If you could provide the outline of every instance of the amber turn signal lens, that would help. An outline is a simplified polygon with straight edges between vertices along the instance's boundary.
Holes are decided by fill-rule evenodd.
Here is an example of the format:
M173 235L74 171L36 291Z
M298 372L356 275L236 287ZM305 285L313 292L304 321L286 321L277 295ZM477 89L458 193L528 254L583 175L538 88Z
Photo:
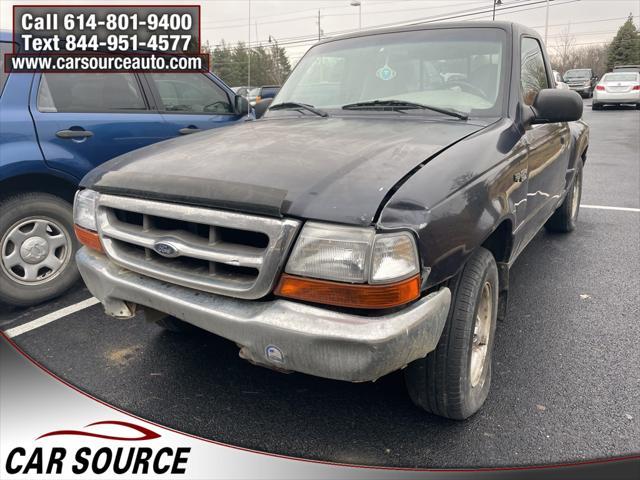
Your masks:
M98 235L97 233L83 228L78 226L79 225L74 225L75 234L78 239L80 243L92 249L96 250L100 252L104 252Z
M337 306L368 309L380 309L393 307L405 304L418 298L420 294L420 279L418 275L396 283L384 285L352 284L306 278L283 274L275 291L276 295L305 301Z

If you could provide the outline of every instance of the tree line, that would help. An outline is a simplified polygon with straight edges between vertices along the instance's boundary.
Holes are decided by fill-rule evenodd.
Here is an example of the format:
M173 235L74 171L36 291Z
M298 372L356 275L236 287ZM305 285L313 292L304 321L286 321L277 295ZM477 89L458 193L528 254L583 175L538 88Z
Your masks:
M239 42L234 45L227 43L223 40L221 44L212 48L208 42L202 47L203 53L208 53L210 57L210 70L230 86L247 86L249 81L249 67L250 69L250 86L275 85L281 85L291 72L291 66L285 49L275 42L271 45L248 48L244 42Z
M558 40L549 49L553 68L563 74L568 70L578 68L592 68L598 77L611 70L616 65L640 65L640 33L633 21L631 13L610 43L598 45L576 45L575 37L566 30L560 35Z

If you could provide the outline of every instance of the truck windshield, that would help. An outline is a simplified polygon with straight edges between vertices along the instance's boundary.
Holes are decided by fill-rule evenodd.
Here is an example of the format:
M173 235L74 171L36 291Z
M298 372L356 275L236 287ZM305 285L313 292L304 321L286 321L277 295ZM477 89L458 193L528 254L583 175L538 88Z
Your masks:
M308 104L324 110L340 108L345 105L378 100L407 101L479 116L495 116L502 111L506 61L506 33L500 29L486 28L467 28L463 29L436 29L376 34L327 42L311 49L298 64L278 95L276 103L294 102ZM429 110L412 110L421 114L431 114Z
M573 70L568 70L565 74L564 76L565 80L574 79L590 79L592 75L592 74L591 70L587 69L575 69Z

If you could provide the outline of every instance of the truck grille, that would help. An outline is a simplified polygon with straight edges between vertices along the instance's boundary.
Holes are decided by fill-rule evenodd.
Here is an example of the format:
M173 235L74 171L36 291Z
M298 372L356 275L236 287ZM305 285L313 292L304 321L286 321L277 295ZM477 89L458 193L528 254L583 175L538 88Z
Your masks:
M97 221L98 231L106 254L115 263L127 269L168 282L208 292L246 299L256 299L264 296L270 292L282 267L300 224L297 220L271 218L191 206L110 195L100 193L97 206Z

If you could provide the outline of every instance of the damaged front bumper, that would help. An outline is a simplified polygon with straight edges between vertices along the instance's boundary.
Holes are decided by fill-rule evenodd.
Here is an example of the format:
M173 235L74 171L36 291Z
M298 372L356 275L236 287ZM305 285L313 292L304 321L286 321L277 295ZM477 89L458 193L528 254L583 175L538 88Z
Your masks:
M450 290L445 288L430 294L399 311L382 316L372 317L348 314L281 299L266 301L245 300L206 293L167 283L126 270L110 262L107 257L84 247L78 253L76 259L81 274L91 293L100 300L111 315L126 317L132 314L131 304L140 305L169 314L210 332L233 341L241 346L241 356L254 363L278 369L296 371L327 378L357 382L374 380L426 355L436 347L446 320L451 298Z

